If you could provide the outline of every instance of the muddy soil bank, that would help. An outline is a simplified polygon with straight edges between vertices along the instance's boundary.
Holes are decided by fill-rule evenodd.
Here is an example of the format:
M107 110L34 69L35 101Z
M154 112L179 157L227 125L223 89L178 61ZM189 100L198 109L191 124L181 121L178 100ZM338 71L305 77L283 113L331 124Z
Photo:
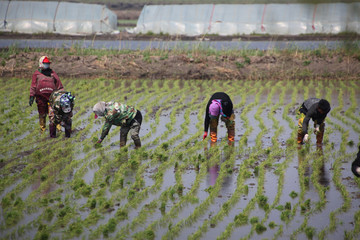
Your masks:
M30 78L38 65L38 59L43 55L48 55L52 62L52 68L63 78L90 78L105 77L113 79L194 79L213 80L270 79L278 80L289 79L335 79L344 80L360 78L360 56L353 54L347 54L337 51L323 53L319 50L314 53L290 52L263 52L258 56L231 55L212 54L192 52L180 54L170 51L166 51L159 53L152 53L136 52L124 54L112 54L101 56L94 55L78 56L71 52L59 54L54 53L26 51L10 55L0 54L0 77L9 77Z

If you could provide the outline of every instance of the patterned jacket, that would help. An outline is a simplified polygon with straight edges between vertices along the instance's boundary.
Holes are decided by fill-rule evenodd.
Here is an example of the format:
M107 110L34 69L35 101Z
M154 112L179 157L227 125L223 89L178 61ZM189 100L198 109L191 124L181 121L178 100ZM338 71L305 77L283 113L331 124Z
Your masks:
M62 121L67 118L71 118L73 116L73 112L72 111L74 107L74 103L72 100L70 105L72 110L68 113L64 113L60 105L60 99L63 94L67 94L68 92L64 90L55 90L51 95L49 99L49 104L50 108L49 115L50 119L51 117L55 118L53 119L55 124L59 124Z
M116 102L108 102L107 104L106 102L105 115L105 119L106 121L102 129L102 133L100 138L103 139L107 136L112 125L121 126L129 126L132 120L135 118L137 111L134 107L124 104Z

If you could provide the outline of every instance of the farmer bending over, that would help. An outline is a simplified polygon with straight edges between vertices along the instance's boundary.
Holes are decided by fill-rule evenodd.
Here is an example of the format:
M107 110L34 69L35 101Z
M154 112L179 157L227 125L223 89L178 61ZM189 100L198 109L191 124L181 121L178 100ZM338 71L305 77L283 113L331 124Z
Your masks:
M324 99L310 98L303 102L303 103L299 109L298 114L299 118L298 123L298 132L297 143L300 144L308 142L308 125L311 118L314 123L314 128L315 128L314 132L316 135L316 142L317 146L321 146L322 144L325 128L325 119L328 113L331 109L330 105L328 101Z
M31 107L35 99L37 104L39 116L39 121L41 132L44 132L46 128L46 116L48 113L48 104L49 98L51 94L54 90L60 90L64 88L57 74L50 67L50 59L46 56L42 56L39 60L39 69L34 72L32 79L30 90L30 95L29 104Z
M50 132L50 137L55 138L56 136L56 126L60 124L65 127L65 137L69 138L71 134L72 120L74 104L75 97L71 95L71 93L64 90L55 90L51 95L49 99L49 118L50 122L49 126Z
M95 119L98 117L105 117L105 123L102 129L101 137L96 143L101 143L108 133L112 125L120 126L120 147L124 146L126 145L127 137L128 132L130 131L131 137L133 139L136 149L141 147L141 143L139 135L140 130L142 121L142 115L140 111L131 106L115 102L106 102L101 101L94 105L93 110L95 114Z
M217 128L219 120L219 116L221 116L221 120L225 123L227 129L228 137L229 144L232 145L234 141L235 131L235 116L233 110L233 106L232 102L230 98L226 93L222 92L215 92L211 97L207 104L206 109L204 124L204 131L203 140L207 137L209 125L210 125L210 132L211 140L212 144L217 142Z

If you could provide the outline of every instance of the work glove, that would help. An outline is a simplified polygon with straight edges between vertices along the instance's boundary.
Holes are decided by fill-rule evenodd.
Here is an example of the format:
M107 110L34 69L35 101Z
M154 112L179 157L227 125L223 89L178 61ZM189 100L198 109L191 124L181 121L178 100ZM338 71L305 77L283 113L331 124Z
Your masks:
M316 125L315 130L314 128L314 133L317 134L320 132L319 125Z
M100 139L95 143L100 144L101 144L103 140L101 139Z
M307 134L306 133L303 139L303 142L306 143L308 142L309 135Z
M30 96L29 101L29 106L32 106L33 103L35 98L34 96Z
M205 133L204 131L203 140L207 137L208 133L206 131Z

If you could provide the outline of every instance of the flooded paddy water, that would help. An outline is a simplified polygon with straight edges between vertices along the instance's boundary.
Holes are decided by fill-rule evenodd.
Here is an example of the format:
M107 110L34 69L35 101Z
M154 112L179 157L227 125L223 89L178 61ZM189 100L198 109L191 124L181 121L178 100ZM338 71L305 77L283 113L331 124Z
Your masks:
M56 139L50 139L48 131L41 136L37 117L36 106L29 107L27 90L30 84L27 79L0 79L2 86L0 152L1 197L0 226L0 239L233 239L360 239L360 179L355 178L350 169L360 142L360 81L310 80L269 81L145 80L138 81L124 80L106 80L102 78L94 80L62 79L65 88L76 96L72 137L66 140L63 132L58 132ZM140 134L143 146L135 151L132 139L128 138L127 146L120 149L119 127L113 126L99 149L94 143L100 135L104 119L95 120L92 111L93 105L100 100L122 102L134 106L143 113L143 122ZM310 122L310 143L297 148L296 140L297 124L296 113L303 100L310 97L326 98L330 103L332 109L327 117L323 148L317 148L312 122ZM209 138L202 140L205 109L208 99L216 91L224 91L233 99L236 129L234 146L228 146L226 128L223 122L218 123L218 144L211 146Z

